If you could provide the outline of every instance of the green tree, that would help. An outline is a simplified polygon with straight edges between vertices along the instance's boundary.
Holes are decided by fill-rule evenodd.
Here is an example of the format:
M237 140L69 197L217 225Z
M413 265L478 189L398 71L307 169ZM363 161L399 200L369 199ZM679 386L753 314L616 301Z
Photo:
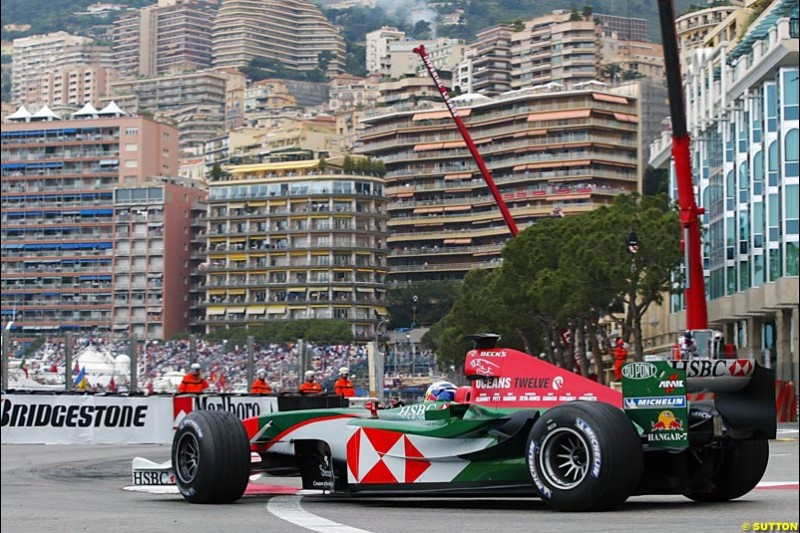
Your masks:
M580 370L585 375L594 371L600 378L603 374L601 353L610 351L610 344L600 322L609 317L617 321L625 339L633 339L635 358L642 358L641 317L650 305L661 302L664 294L670 290L672 276L680 261L680 226L677 214L665 196L640 197L636 195L619 195L611 205L574 217L543 219L523 231L503 248L503 265L494 271L476 270L468 274L450 313L431 330L428 342L436 347L445 361L458 361L456 337L478 331L488 331L503 334L505 345L520 347L530 354L544 350L549 361L571 369L575 360L568 354L577 353ZM626 241L630 230L638 233L639 251L634 255L629 252ZM563 346L559 332L566 328L573 332L570 346ZM625 306L625 318L614 317L621 304ZM587 355L590 350L595 356L593 370Z
M668 195L669 180L669 170L665 168L655 168L648 166L645 171L643 179L643 193L645 196L662 195Z
M590 5L584 5L581 11L581 14L584 20L591 20L593 15L594 7Z
M409 286L392 288L388 291L387 300L387 306L390 316L389 328L409 327L413 320L419 326L430 326L444 317L450 310L457 297L461 281L424 281ZM413 301L416 294L417 302Z

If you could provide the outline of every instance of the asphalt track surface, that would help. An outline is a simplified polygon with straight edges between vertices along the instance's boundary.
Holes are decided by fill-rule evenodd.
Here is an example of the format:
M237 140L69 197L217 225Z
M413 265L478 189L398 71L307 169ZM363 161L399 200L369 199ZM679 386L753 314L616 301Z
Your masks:
M311 531L323 533L457 533L634 531L741 532L745 522L752 531L764 522L798 523L798 445L796 429L788 432L788 438L770 442L770 463L764 479L765 485L737 501L720 504L698 504L678 496L644 496L631 498L618 512L565 514L550 511L537 499L487 499L425 498L337 500L317 496L277 494L246 496L235 504L211 506L191 505L175 494L152 494L125 491L121 488L130 483L130 460L136 455L159 461L168 460L169 450L166 446L3 445L0 450L2 476L0 482L0 529L2 533L141 532L182 532L201 533L250 531L300 533ZM290 490L300 486L297 478L263 478L257 482L270 492L278 485Z

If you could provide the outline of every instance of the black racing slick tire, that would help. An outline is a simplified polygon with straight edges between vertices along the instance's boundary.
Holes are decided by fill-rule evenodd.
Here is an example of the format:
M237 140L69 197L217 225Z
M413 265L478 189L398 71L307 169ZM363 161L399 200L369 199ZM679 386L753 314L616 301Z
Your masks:
M709 491L686 493L686 497L699 502L722 502L738 498L748 493L755 488L762 478L766 470L769 458L769 442L763 438L758 440L731 440L725 443L721 449L716 451L714 459L715 463Z
M529 435L527 453L527 463L532 481L544 502L551 508L561 511L605 511L617 508L633 493L643 472L643 452L639 436L633 424L621 409L599 402L573 401L553 408L543 413L535 423Z
M213 504L228 503L238 500L244 493L249 480L250 468L250 448L247 433L241 421L231 413L224 411L193 411L179 422L173 440L171 456L177 486L183 497L191 503Z

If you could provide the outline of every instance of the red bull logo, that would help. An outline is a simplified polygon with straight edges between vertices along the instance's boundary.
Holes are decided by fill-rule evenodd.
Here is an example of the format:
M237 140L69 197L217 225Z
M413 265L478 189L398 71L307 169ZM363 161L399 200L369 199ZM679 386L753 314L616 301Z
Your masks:
M657 421L651 423L651 429L654 431L660 431L683 430L683 425L682 421L678 419L672 411L664 410L659 413Z

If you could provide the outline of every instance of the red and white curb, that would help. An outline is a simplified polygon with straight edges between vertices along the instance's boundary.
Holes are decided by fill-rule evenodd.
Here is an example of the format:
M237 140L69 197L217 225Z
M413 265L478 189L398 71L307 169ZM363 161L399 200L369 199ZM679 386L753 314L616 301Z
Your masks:
M797 490L800 486L800 482L794 481L761 481L756 487L757 490Z

